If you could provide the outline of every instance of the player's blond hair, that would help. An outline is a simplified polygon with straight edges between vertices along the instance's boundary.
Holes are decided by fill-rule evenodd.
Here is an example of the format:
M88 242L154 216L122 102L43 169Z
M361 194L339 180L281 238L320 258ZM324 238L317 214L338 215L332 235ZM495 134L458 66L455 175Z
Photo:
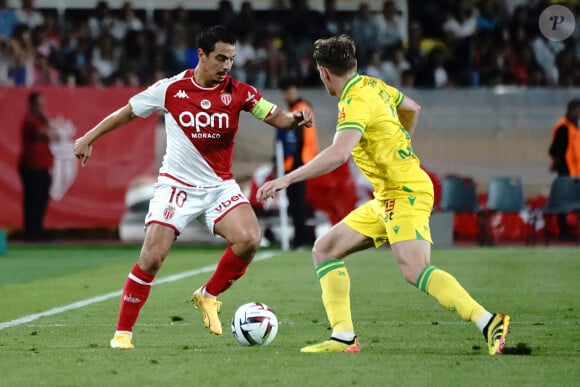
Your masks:
M356 49L354 41L349 35L341 34L342 35L333 36L328 38L316 40L314 44L314 52L313 57L317 65L325 67L332 73L340 76L352 71L357 65L355 53Z

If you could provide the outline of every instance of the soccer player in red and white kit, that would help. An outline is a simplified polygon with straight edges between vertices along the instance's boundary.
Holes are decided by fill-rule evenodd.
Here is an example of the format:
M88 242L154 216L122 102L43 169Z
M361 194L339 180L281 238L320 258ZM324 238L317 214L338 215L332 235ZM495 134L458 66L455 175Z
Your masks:
M198 65L175 76L160 81L132 97L127 105L112 113L75 142L74 153L84 167L91 155L92 145L99 137L120 127L136 117L147 117L155 111L163 110L167 135L167 147L146 219L146 235L140 255L128 276L123 290L117 327L110 344L112 348L133 349L132 330L141 309L148 297L152 283L175 239L190 221L197 220L211 232L224 238L228 243L215 271L207 283L193 293L192 302L202 312L204 325L212 334L222 334L222 327L218 314L221 303L216 298L243 275L259 247L261 232L256 216L233 176L231 169L235 135L238 129L239 115L242 110L250 112L254 117L276 128L292 128L298 125L310 125L312 121L311 111L303 110L289 112L279 108L263 98L261 93L250 85L237 81L229 75L236 53L234 35L223 26L212 26L202 30L198 40Z

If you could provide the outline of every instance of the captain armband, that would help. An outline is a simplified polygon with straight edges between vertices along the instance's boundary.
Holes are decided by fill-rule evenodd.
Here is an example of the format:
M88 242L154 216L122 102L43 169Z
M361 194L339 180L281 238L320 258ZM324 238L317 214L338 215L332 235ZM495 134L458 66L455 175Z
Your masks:
M262 120L262 121L268 117L273 114L277 106L263 98L262 97L250 111L251 114L258 119Z

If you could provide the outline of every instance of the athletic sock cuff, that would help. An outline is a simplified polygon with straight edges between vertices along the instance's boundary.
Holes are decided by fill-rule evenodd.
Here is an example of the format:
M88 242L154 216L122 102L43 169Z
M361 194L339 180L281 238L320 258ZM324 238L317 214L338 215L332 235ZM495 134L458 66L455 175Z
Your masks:
M129 277L136 281L145 285L151 285L155 277L155 275L153 274L147 273L140 269L138 265L136 264L135 264L132 269L129 275Z
M315 268L318 279L320 279L324 276L331 271L342 268L346 268L345 267L344 261L343 261L339 259L333 259L326 261L319 265Z
M433 272L438 269L436 267L432 265L428 265L423 269L418 278L416 284L415 284L418 289L427 294L428 294L428 286L430 278Z

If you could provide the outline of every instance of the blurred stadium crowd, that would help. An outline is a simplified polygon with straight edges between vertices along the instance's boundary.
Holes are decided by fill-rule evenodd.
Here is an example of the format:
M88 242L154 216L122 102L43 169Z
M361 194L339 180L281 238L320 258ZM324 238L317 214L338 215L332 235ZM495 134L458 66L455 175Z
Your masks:
M63 16L54 9L37 9L33 0L21 0L19 8L9 8L6 0L0 0L0 84L29 86L56 85L110 87L121 86L142 86L196 65L196 37L202 27L212 24L224 24L234 29L238 37L234 76L259 88L276 87L280 78L291 76L300 79L305 86L320 86L311 58L312 44L317 38L340 33L350 33L357 43L360 72L378 77L398 87L419 88L470 87L506 85L534 87L579 87L580 81L580 1L557 2L566 6L577 16L575 33L565 41L551 41L542 36L538 27L539 14L548 6L556 2L531 0L407 0L408 16L396 8L402 1L360 2L356 11L338 10L335 0L325 0L323 11L311 10L307 0L291 0L288 5L273 6L270 10L254 10L251 1L245 1L238 10L227 0L220 1L215 10L196 10L181 8L166 10L159 9L150 14L127 1L120 9L112 9L106 1L99 1L94 9L67 9Z

